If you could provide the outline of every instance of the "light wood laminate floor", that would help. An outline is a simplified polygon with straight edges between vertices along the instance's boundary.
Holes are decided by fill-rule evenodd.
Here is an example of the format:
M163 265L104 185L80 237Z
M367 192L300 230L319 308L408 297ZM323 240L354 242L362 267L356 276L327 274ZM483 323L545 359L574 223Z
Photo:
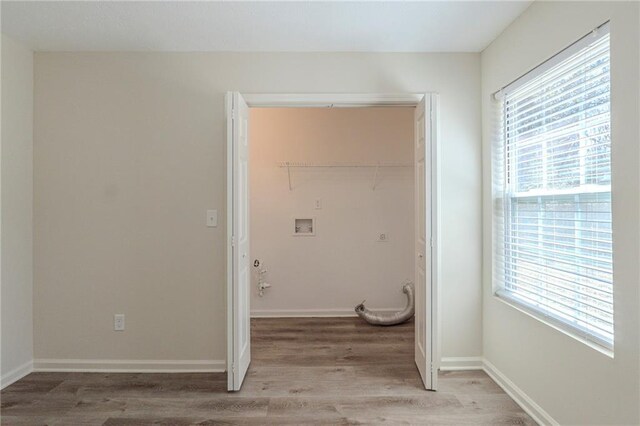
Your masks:
M535 424L485 373L478 371L440 373L440 391L430 392L423 390L413 359L413 323L387 328L370 326L355 318L252 319L252 363L242 390L232 394L226 392L226 375L222 373L206 374L198 373L176 374L33 373L1 391L2 425L221 425L231 424L263 425L344 424L531 425Z

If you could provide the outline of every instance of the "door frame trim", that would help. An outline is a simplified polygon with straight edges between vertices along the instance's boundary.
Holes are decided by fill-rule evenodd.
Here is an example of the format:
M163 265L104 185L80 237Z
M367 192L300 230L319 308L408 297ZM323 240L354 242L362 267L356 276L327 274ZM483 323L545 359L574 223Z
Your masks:
M426 100L430 111L430 134L428 140L432 163L431 171L432 175L431 202L428 217L432 224L431 271L431 291L432 298L430 330L435 339L433 343L434 349L432 353L432 370L436 374L440 367L440 344L441 338L440 327L440 277L441 233L440 229L441 181L440 177L441 169L439 123L439 96L436 92L414 93L354 93L350 94L324 93L240 93L250 108L265 108L269 107L282 108L309 107L349 108L366 107L388 107L417 106L425 96L430 98ZM227 362L227 377L231 377L230 364L233 359L231 337L233 333L230 308L233 304L232 296L233 280L232 220L233 208L233 180L232 167L233 163L232 138L227 130L232 121L231 112L233 107L232 92L228 91L225 97L225 105L226 169L226 223L227 227L226 242L226 282Z
M305 94L254 94L249 93L242 94L249 107L281 107L285 108L296 107L337 107L341 108L368 107L416 106L426 94L418 93L392 94L335 94L327 93Z
M233 249L232 245L233 229L233 222L231 219L233 215L233 116L233 92L227 92L225 95L225 124L224 129L226 140L225 146L226 166L226 171L225 175L226 181L226 242L225 246L226 266L225 310L226 332L226 358L227 388L232 389L234 380L232 372L233 354L234 348L232 342L232 337L234 334L234 323L230 309L233 305Z

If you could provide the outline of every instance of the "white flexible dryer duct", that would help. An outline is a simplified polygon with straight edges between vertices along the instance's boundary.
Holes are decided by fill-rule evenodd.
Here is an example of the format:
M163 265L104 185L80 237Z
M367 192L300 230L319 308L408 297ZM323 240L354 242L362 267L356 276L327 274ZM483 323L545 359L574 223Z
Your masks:
M403 285L402 290L407 296L407 304L403 311L389 313L377 312L367 309L364 305L364 301L355 307L355 311L357 315L372 325L380 325L387 326L400 324L410 319L414 316L414 288L413 283L410 282Z

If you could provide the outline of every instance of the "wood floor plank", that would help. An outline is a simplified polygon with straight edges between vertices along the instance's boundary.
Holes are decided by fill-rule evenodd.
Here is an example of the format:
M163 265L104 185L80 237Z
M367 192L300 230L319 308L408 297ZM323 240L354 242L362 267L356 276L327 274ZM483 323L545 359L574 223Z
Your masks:
M51 425L53 421L47 417L41 416L23 416L5 415L3 414L0 418L0 424L3 426L47 426Z
M359 425L363 423L345 418L318 419L314 419L307 417L267 417L262 419L254 418L234 419L221 417L217 417L197 424L200 426L209 426L232 425L237 426L272 425L285 425L308 426L336 426Z
M425 426L460 426L464 425L487 426L504 426L511 425L532 426L536 424L531 418L524 413L504 414L493 413L493 414L471 415L467 414L433 415L427 414L419 417L402 415L385 415L381 416L363 415L351 419L351 421L361 424L422 425Z
M276 380L281 381L304 380L336 380L340 381L355 380L357 375L355 367L351 366L318 366L306 367L284 366L253 366L248 370L247 379L253 381Z
M32 394L25 394L26 398L20 399L12 398L3 394L1 397L2 401L1 416L30 416L35 415L43 417L62 416L72 409L77 403L75 398L67 396L54 396L50 395L44 396L40 395L34 398Z
M148 425L161 426L189 426L202 423L206 420L193 417L172 417L150 416L144 416L140 417L119 417L109 418L104 422L103 426L144 426Z
M232 393L226 392L226 375L222 373L182 373L178 374L116 373L33 373L3 390L0 395L0 415L2 425L72 425L76 426L93 425L341 425L364 424L457 425L534 425L533 421L482 371L441 372L439 392L425 391L414 363L413 326L411 322L395 327L372 327L358 318L269 318L252 320L252 361L242 391Z
M32 375L28 375L27 377L12 384L11 386L7 387L5 393L45 393L60 385L64 380L63 378L53 379L48 378L30 377Z
M471 409L478 413L483 412L517 413L522 412L522 409L507 395L503 393L499 394L492 394L488 395L474 393L476 394L457 394L457 398L461 402L463 406Z
M285 397L272 397L269 402L268 417L301 417L326 420L340 420L342 417L336 406L336 400L325 400L321 398Z

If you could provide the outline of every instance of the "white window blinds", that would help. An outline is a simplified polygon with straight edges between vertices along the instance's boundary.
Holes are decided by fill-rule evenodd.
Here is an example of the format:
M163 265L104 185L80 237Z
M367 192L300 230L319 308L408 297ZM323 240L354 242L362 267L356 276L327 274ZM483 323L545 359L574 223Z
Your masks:
M500 132L494 146L494 217L495 277L499 295L583 338L613 349L612 219L611 208L610 66L608 26L604 26L564 51L552 60L523 77L502 92L498 120Z

